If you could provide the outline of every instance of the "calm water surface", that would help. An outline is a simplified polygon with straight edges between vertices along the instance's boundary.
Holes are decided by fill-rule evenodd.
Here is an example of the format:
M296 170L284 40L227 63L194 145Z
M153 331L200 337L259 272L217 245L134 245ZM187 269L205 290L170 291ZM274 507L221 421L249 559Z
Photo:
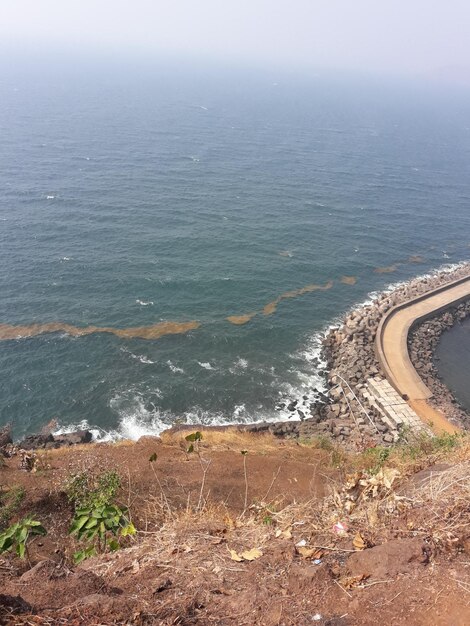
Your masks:
M467 258L470 239L470 97L464 92L449 93L409 84L379 84L362 80L280 76L260 73L156 71L146 73L85 71L74 74L21 72L0 76L0 324L31 326L59 322L78 328L93 326L120 329L196 321L201 325L190 332L150 339L99 332L80 337L60 329L54 333L0 341L0 424L13 420L16 437L32 431L54 416L65 426L83 422L111 433L134 437L159 430L177 420L215 422L274 418L278 399L311 395L322 383L317 361L318 333L353 305L390 284ZM248 323L234 324L226 317L249 316Z

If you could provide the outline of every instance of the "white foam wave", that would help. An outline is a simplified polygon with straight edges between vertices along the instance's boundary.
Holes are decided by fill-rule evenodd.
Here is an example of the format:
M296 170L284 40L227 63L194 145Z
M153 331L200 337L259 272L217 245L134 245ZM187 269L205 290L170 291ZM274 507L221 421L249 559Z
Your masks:
M151 359L144 355L137 355L132 352L126 348L121 346L120 351L127 354L132 358L139 361L144 364L154 364L155 362L151 360Z
M208 362L201 362L197 361L200 366L201 367L207 370L214 370L214 367Z
M167 363L168 366L173 373L184 373L184 371L183 369L179 367L174 365L171 361L172 360L168 360Z
M72 257L69 257L65 256L60 259L61 262L66 262L72 260Z
M55 199L57 197L54 195L46 195L46 199L51 200L51 199Z
M150 306L154 305L154 302L152 301L143 301L139 299L136 299L136 303L142 306Z
M114 439L111 433L99 427L91 426L85 418L79 422L67 425L60 425L59 423L57 429L53 431L53 435L67 434L81 430L89 430L92 434L92 440L95 441L105 442L114 440Z
M109 406L118 419L115 428L105 429L92 425L86 420L67 425L59 425L54 434L70 433L79 430L88 430L92 433L94 442L109 442L121 440L131 440L136 441L144 436L159 436L161 432L177 424L215 426L224 426L242 423L253 423L261 421L279 421L279 413L273 410L270 414L259 415L250 413L243 404L235 406L231 415L226 413L206 411L197 406L179 415L163 410L151 403L146 403L142 394L134 391L118 393L109 401ZM151 390L153 395L160 390Z
M247 369L248 365L248 360L241 357L238 357L236 361L234 362L232 367L229 368L229 372L233 374L237 374L240 375L243 371Z

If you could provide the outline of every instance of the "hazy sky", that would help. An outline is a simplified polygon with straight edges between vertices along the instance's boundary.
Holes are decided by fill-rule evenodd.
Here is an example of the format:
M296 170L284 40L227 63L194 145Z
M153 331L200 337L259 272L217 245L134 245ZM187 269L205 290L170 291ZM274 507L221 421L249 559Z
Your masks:
M470 0L136 0L0 0L0 42L11 50L30 53L56 49L86 54L100 52L133 56L142 53L160 58L168 54L191 57L210 57L219 62L247 62L258 65L351 69L406 73L429 72L444 66L470 66Z

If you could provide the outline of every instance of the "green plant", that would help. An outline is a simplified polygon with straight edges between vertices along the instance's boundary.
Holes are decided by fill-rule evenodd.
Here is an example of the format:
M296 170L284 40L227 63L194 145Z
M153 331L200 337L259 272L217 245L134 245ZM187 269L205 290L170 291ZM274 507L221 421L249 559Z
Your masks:
M187 453L191 453L195 451L199 453L199 442L203 440L202 434L199 430L195 432L190 434L186 436L185 435L185 440L190 443L190 444L186 451Z
M76 535L79 540L86 540L90 542L88 546L74 554L74 562L78 563L87 558L99 552L104 552L108 549L114 551L120 548L119 538L135 534L136 530L128 516L128 510L125 506L121 508L113 504L106 504L93 507L83 508L77 509L75 513L70 531L70 535Z
M316 438L316 443L318 448L328 451L332 451L334 447L333 443L330 438L325 435L318 435Z
M0 534L0 553L6 552L15 548L17 555L21 558L27 557L29 563L30 562L27 543L31 535L45 535L46 531L40 522L35 520L28 516L20 521L10 526L10 527Z
M12 516L16 513L25 497L25 492L24 488L20 486L15 486L3 492L0 492L0 531L7 526Z
M383 466L390 456L391 452L391 448L387 448L379 446L373 448L369 448L364 454L365 458L371 460L371 466L369 470L371 474L376 474Z
M65 486L65 490L69 501L73 504L75 508L91 508L109 504L115 497L121 485L121 479L118 473L113 470L97 473L85 471L72 475L67 482Z
M400 447L402 456L405 460L408 458L414 460L424 456L441 452L447 452L461 445L464 435L457 433L453 434L445 433L437 436L433 436L422 433L414 436L413 443L408 443Z
M121 479L117 471L111 470L101 473L81 472L72 476L68 481L65 488L69 502L74 504L75 511L70 530L70 534L76 536L78 540L89 542L82 549L74 553L73 558L76 564L91 556L108 550L113 551L120 548L120 538L136 534L136 529L130 520L128 508L119 506L113 502L121 485Z

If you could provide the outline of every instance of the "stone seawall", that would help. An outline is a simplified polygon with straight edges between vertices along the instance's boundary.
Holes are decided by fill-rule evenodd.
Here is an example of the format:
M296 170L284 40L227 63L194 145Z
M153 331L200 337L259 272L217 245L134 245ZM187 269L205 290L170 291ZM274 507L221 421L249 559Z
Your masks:
M443 332L467 318L470 314L470 300L469 300L437 316L426 321L412 329L408 341L408 349L412 363L423 381L432 392L434 397L430 400L431 405L443 412L452 422L462 425L465 429L470 429L470 417L464 408L460 405L447 386L442 382L435 364L435 351Z
M305 437L323 435L333 438L351 448L362 448L368 445L390 445L399 440L407 431L432 433L407 404L386 381L375 354L374 342L381 319L391 308L451 282L470 275L470 263L464 263L452 269L445 269L434 274L415 279L380 294L371 302L348 313L342 324L329 330L323 340L323 356L327 364L327 381L329 390L322 402L312 405L308 416L300 421L286 421L273 424L261 424L249 426L249 430L268 430L280 436ZM434 324L435 333L427 337L427 331L418 329L414 335L415 341L412 345L420 372L428 372L425 382L431 382L431 388L436 395L436 406L447 414L452 405L451 419L460 426L470 426L469 418L450 400L449 393L438 380L432 362L432 356L440 333L464 313L465 304L455 308L457 313L445 313L440 321L426 321L420 328L427 328ZM292 411L296 417L296 407L293 402Z

